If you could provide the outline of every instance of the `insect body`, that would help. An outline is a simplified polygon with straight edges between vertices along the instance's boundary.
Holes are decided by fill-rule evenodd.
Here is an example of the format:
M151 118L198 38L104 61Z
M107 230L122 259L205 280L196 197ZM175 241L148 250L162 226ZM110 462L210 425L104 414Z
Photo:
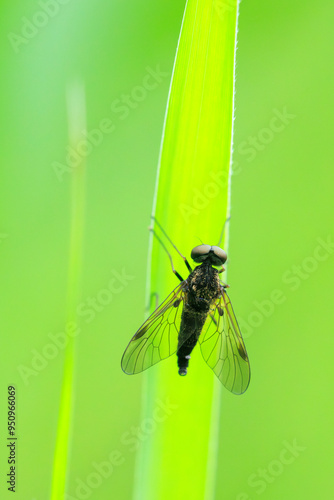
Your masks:
M224 269L217 270L214 266L223 266L227 259L226 253L220 247L207 245L199 245L192 250L191 257L198 265L193 271L185 258L184 260L190 273L186 280L182 280L181 276L172 268L181 283L151 315L139 329L129 343L123 355L122 362L122 368L125 373L132 374L139 373L176 352L178 361L179 375L186 375L191 353L198 341L204 359L225 387L233 393L238 394L244 393L249 384L250 376L250 369L248 357L238 324L226 291L227 286L220 283L219 275Z

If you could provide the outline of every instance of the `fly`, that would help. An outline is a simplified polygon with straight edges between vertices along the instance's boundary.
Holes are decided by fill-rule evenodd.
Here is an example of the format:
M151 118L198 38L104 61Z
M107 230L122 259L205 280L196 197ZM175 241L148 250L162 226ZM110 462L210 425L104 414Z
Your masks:
M174 268L172 258L164 244L152 229L154 234L160 242L169 256L174 273L181 282L143 324L130 341L123 355L121 365L124 372L128 374L140 373L160 361L176 353L179 374L184 377L187 373L191 353L197 343L199 343L203 358L224 386L234 394L241 394L246 391L250 380L250 365L244 342L230 300L226 291L227 285L220 281L220 274L225 270L224 265L227 259L227 253L218 246L202 244L192 249L191 257L197 265L193 271L186 258L178 250L156 220L158 226L183 259L190 274L185 281Z

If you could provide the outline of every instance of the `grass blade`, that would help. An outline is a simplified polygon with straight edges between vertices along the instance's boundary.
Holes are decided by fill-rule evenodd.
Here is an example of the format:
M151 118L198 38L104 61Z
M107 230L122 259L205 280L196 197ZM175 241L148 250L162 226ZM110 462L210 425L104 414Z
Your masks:
M225 220L229 214L229 183L233 121L234 69L238 6L236 1L220 2L216 0L188 0L184 15L168 102L159 166L153 212L178 247L188 258L191 248L201 243L217 244ZM144 441L138 459L136 500L147 500L171 498L213 499L214 495L215 471L217 458L220 399L220 386L195 349L186 378L178 377L175 358L148 371L145 382L143 423L150 419L154 421L158 408L165 408L165 420L156 420L152 430ZM156 240L151 240L148 298L157 291L161 301L178 283L169 266L167 256ZM185 278L188 274L178 254L171 248L176 269ZM227 233L222 246L227 244Z
M67 296L67 327L71 324L77 324L76 307L79 302L80 288L80 279L82 259L82 248L84 217L84 184L85 162L83 158L71 174L71 220L69 254L69 262ZM60 406L59 411L57 436L55 449L51 496L51 500L62 500L65 496L70 441L74 374L74 338L69 336L67 345L65 349L65 357ZM74 83L68 87L67 99L69 132L69 145L76 150L78 142L82 139L82 132L86 127L85 99L84 88L81 83Z

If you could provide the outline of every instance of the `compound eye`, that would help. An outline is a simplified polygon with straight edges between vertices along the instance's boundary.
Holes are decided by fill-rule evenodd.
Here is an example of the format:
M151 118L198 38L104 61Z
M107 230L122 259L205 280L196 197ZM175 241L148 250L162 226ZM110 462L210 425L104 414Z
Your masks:
M216 257L218 257L218 260L219 258L222 264L224 264L225 263L227 259L227 255L225 251L219 247L217 246L212 246L211 248Z
M208 256L212 246L203 244L193 248L191 252L191 257L195 262L200 263L207 259Z

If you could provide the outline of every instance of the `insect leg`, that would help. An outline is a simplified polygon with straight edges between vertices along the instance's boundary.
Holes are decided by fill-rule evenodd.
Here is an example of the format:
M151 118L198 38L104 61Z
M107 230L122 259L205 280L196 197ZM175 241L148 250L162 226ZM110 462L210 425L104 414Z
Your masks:
M228 288L231 286L227 284L222 281L220 281L222 287L224 288ZM225 271L225 268L223 267L219 270L218 271L219 274Z
M173 273L175 274L178 279L182 282L184 281L180 274L175 270L173 263L172 257L168 251L166 247L154 230L151 226L149 229L157 239L162 246L166 252L170 260Z
M229 221L231 217L229 216L225 221L223 226L219 241L217 245L219 248L223 239L225 229L226 225Z
M176 246L169 237L165 231L157 220L154 216L151 216L151 217L155 222L160 229L164 235L181 257L185 263L185 264L187 268L190 273L192 272L192 269L188 261L178 249Z
M223 289L230 288L230 285L227 284L223 282L220 282L221 286Z

